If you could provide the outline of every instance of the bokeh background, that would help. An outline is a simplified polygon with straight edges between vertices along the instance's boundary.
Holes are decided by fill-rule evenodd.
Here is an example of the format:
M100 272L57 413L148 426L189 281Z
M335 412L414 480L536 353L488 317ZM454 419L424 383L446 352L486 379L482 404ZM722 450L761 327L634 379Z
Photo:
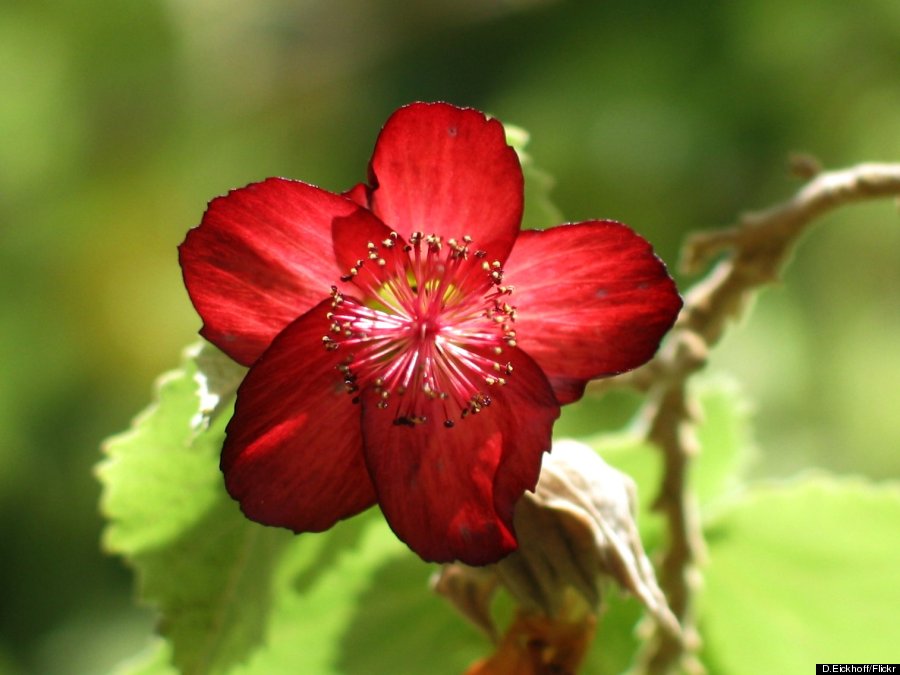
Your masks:
M552 195L568 220L603 217L625 220L647 236L673 268L684 233L729 222L740 212L781 200L798 187L784 169L789 152L809 151L829 167L900 158L900 4L894 0L745 0L739 3L513 0L255 0L5 0L0 6L0 580L0 674L98 674L141 647L153 621L149 612L133 607L130 572L100 551L99 487L92 473L103 437L126 428L132 416L148 403L154 376L173 365L200 325L181 284L175 249L214 195L271 175L297 177L339 191L362 179L377 130L393 109L409 101L440 99L480 108L531 131L530 155L558 181ZM886 202L842 210L805 239L780 286L763 294L751 316L734 329L714 357L712 368L736 373L756 406L757 476L785 476L812 465L880 480L900 477L900 230L896 205Z

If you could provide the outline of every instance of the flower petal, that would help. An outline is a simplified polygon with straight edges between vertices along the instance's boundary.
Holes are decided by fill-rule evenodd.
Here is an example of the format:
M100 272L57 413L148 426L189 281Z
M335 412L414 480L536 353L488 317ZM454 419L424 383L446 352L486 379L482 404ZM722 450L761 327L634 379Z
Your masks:
M363 208L358 208L350 214L334 219L332 223L333 256L336 260L342 274L346 275L350 269L354 267L359 260L363 260L363 267L377 263L367 260L370 243L376 246L378 250L384 252L382 242L390 238L391 230L369 211Z
M648 242L621 223L609 221L592 221L545 230L522 232L504 268L505 282L516 287L509 301L517 307L516 330L518 344L534 358L549 378L561 404L579 399L588 380L633 369L652 357L662 337L674 322L682 303L674 283L663 264L654 254Z
M358 183L341 195L352 200L360 206L367 209L369 208L369 195L370 189L368 185L364 183Z
M478 414L470 415L446 429L440 400L433 401L425 412L426 422L412 426L395 423L396 408L378 409L375 392L367 391L363 397L363 428L366 460L377 491L379 503L392 530L426 561L445 562L456 559L471 565L491 564L517 548L513 527L513 508L525 490L533 490L539 475L542 454L550 448L552 426L560 411L546 378L535 363L520 349L508 349L506 355L514 369L507 386L490 388L492 403Z
M320 303L285 329L250 370L238 391L235 413L228 426L221 461L228 491L240 504L248 518L265 524L286 527L298 532L326 530L337 521L362 511L375 503L375 494L364 461L360 423L361 407L352 403L335 368L343 356L340 351L325 351L321 339L329 326L325 314L332 308L329 300Z
M500 123L475 110L458 108L445 103L414 103L395 112L386 123L378 138L370 166L371 196L372 210L390 227L406 238L414 231L450 237L473 236L475 247L486 250L491 259L503 261L509 253L520 226L523 206L523 174L515 151L506 144L504 130Z
M350 200L301 182L271 178L265 181L236 190L211 202L199 226L191 230L179 248L179 256L186 286L193 303L204 322L201 334L237 361L245 365L252 364L286 325L308 310L326 295L339 274L332 251L331 224L334 217L348 214L358 207Z

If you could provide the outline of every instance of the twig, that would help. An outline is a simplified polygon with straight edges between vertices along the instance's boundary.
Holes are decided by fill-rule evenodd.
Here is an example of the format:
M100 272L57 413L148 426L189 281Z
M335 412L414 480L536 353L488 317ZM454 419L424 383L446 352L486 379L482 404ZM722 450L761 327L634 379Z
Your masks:
M727 256L686 293L684 309L658 355L639 370L593 384L592 392L627 386L649 394L644 414L649 421L647 435L662 451L664 458L664 476L654 507L665 515L669 536L660 564L660 582L673 612L680 619L685 637L679 641L663 630L654 630L639 660L638 670L649 673L668 673L677 669L689 673L703 673L703 667L695 657L700 645L693 613L693 595L696 588L697 566L703 555L703 539L695 501L689 489L689 470L697 448L693 435L694 417L687 391L687 378L705 365L709 349L718 342L730 320L739 317L757 288L777 280L799 236L818 218L844 204L900 195L900 164L862 164L845 170L822 173L809 182L793 198L764 211L747 214L729 228L695 234L683 246L682 267L688 273L696 273L715 256L727 251Z

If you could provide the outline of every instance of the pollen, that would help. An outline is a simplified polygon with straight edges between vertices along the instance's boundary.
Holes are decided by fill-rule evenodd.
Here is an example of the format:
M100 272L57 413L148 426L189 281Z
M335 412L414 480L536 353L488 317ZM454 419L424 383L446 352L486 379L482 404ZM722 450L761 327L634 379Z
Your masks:
M517 309L509 302L513 287L501 284L503 277L501 261L488 259L486 251L476 248L470 235L448 238L416 231L405 241L395 232L378 242L368 241L362 255L341 279L345 286L331 288L331 307L326 314L322 342L327 351L339 350L345 355L336 370L348 394L358 403L360 391L370 391L378 408L393 416L395 426L415 428L432 419L448 430L470 415L484 414L492 399L488 392L508 384L513 370L503 351L516 345L513 327Z

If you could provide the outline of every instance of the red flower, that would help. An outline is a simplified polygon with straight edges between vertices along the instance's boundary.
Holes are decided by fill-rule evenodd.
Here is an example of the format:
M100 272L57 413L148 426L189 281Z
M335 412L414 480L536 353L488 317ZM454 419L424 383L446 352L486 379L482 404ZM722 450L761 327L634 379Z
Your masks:
M179 252L188 294L205 322L201 334L250 370L240 388L221 458L227 489L250 519L299 531L322 531L378 502L394 532L425 560L487 564L517 548L511 521L516 500L535 485L560 405L579 399L588 380L632 369L650 358L682 305L673 282L647 242L619 222L593 221L538 231L520 231L524 182L516 153L506 143L502 125L474 110L419 102L395 111L380 133L369 168L369 181L341 197L305 183L273 178L212 200L200 226L190 231Z

